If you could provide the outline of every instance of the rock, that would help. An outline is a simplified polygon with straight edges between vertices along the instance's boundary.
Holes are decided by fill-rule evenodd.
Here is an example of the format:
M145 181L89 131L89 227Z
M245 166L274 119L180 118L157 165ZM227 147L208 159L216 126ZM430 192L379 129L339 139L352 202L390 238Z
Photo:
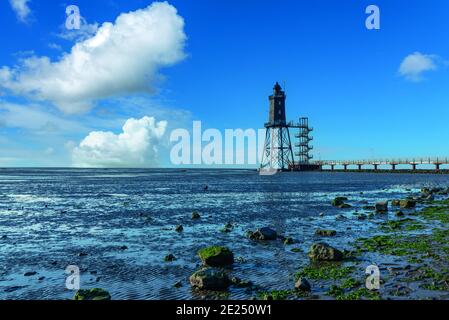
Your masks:
M340 250L336 249L325 243L316 243L311 246L311 247L308 255L311 260L318 261L341 261L343 258L343 254Z
M333 206L338 207L342 205L343 204L345 203L343 202L348 200L348 198L344 197L337 197L333 199L331 203L332 205Z
M168 254L168 255L164 257L164 261L167 262L171 262L176 260L176 257L172 254Z
M110 294L106 290L99 288L94 288L89 290L90 289L86 290L81 289L77 291L73 299L74 300L98 300L96 301L105 300L111 300L111 298Z
M239 263L245 263L246 261L247 260L243 257L238 257L234 260L237 261Z
M226 273L222 271L209 268L203 268L190 276L189 280L191 285L196 288L204 290L225 290L230 286L230 281Z
M8 239L8 236L7 235L3 235L2 234L1 239L4 240Z
M45 278L44 276L41 277L40 278L39 276L38 281L42 281L46 279Z
M430 190L430 191L432 194L436 194L444 190L444 188L439 187L435 187Z
M125 245L122 246L118 248L123 251L124 251L128 249L129 248Z
M368 217L364 214L361 214L357 216L357 219L360 220L366 220L367 218Z
M79 255L77 256L82 257L89 255L88 254L84 252L81 252L77 254Z
M233 228L234 228L232 224L230 223L226 223L222 229L219 231L223 232L228 233L232 232Z
M276 231L270 228L266 227L258 229L254 232L249 232L248 235L251 240L275 240L277 239L277 235Z
M395 216L400 217L404 216L404 213L401 211L397 211L396 213L395 211Z
M288 237L284 239L284 242L283 240L284 245L289 245L294 244L294 242L293 238L289 237Z
M352 208L352 206L348 204L344 203L337 206L337 207L341 209L345 209Z
M336 216L336 220L343 221L341 220L346 220L347 219L346 216L345 216L341 214L340 214Z
M386 201L382 201L384 202L377 202L375 206L375 209L377 213L384 213L388 211L388 202Z
M205 266L218 267L230 265L234 264L234 256L232 252L228 248L224 247L216 246L205 248L198 251L199 256Z
M376 207L374 206L369 205L367 206L363 206L362 208L363 210L372 211L376 209Z
M417 207L416 206L416 201L408 199L404 200L401 200L400 203L400 207L405 209L409 209Z
M310 292L311 290L311 286L307 279L306 279L302 277L296 282L295 287L296 289L302 291L306 292Z
M192 219L197 220L195 219L200 219L201 218L198 212L194 211L192 214Z
M391 203L391 205L395 207L399 207L400 205L400 200L394 199L396 200L392 200Z
M431 194L432 195L429 195L423 199L427 200L425 201L434 201L435 197Z
M27 272L23 275L26 277L28 277L33 276L37 274L37 272L33 271L29 271L31 272Z
M233 225L232 224L228 222L229 223L226 223L224 227L230 229L234 228L233 227Z
M338 233L334 230L318 229L315 231L315 235L320 236L334 236Z
M182 282L180 281L178 281L172 286L176 288L181 288L182 286Z
M325 214L324 213L320 213L319 215L320 217L324 217Z
M178 232L182 232L184 228L183 227L182 225L179 225L175 227L175 231Z
M237 277L233 277L231 280L231 283L235 286L242 288L245 288L253 286L253 283L251 281L241 280L241 279Z

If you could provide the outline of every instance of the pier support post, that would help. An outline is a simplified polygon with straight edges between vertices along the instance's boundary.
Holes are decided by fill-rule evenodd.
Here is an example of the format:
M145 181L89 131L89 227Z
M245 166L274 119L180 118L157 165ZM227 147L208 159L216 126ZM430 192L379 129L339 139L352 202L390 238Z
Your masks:
M358 170L361 171L362 169L362 165L360 164L358 164Z
M395 171L396 169L396 164L391 164L392 168L392 171Z
M346 164L344 164L343 167L344 167L344 171L348 171L347 170L348 165Z
M416 171L417 168L417 164L412 164L412 170L415 171Z
M334 171L335 165L331 165L331 171Z
M440 169L440 163L435 163L436 169L436 171L439 171Z
M376 171L378 170L378 164L373 164L375 172Z

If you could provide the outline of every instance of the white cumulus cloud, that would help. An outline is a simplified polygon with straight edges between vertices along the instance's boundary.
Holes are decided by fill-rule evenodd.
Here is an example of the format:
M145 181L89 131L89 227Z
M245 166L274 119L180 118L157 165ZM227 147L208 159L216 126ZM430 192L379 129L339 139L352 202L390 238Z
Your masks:
M17 16L18 19L22 22L26 22L29 15L30 15L31 11L27 3L31 1L29 0L9 0L10 4L12 8L15 12Z
M98 23L88 24L85 18L84 17L80 17L80 28L78 29L68 30L65 25L61 26L62 27L62 31L58 34L58 37L62 38L62 39L71 41L75 41L77 42L86 40L94 36L98 31L99 26Z
M128 119L123 127L123 132L119 134L100 131L92 132L77 146L72 149L72 162L75 167L147 167L157 165L157 159L158 147L167 127L167 121L156 122L154 117L146 116L140 119Z
M436 70L438 67L438 56L435 55L423 54L419 52L416 52L405 57L400 66L399 70L399 74L409 81L418 82L422 80L423 73L430 71Z
M0 70L0 87L16 95L22 95L32 99L51 102L61 110L67 113L77 113L87 111L94 105L95 101L106 98L135 93L150 93L154 91L154 81L158 79L158 70L162 67L171 65L180 61L185 57L184 48L186 37L184 30L184 19L177 14L177 9L165 2L156 2L146 8L120 15L114 23L105 22L99 27L94 36L79 42L74 45L70 53L65 54L57 61L53 61L48 57L33 56L22 60L18 66L14 67L3 66Z

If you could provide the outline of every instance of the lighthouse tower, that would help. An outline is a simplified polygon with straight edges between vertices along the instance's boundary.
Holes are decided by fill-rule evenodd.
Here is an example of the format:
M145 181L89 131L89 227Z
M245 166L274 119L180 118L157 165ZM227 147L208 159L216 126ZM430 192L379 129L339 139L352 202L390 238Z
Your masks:
M269 114L269 120L265 125L266 131L266 135L261 165L261 170L274 169L284 171L289 170L294 167L295 164L289 129L286 119L286 109L285 107L286 95L277 81L273 89L273 94L269 98L270 105Z

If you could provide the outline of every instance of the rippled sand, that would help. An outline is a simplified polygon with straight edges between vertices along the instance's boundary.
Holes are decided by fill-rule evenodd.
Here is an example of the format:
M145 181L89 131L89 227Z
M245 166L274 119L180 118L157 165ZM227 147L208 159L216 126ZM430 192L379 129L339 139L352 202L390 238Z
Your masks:
M76 264L82 270L81 283L82 288L101 287L107 289L115 299L196 299L202 297L191 290L187 278L200 266L196 251L205 246L219 244L228 246L238 258L231 273L245 280L251 280L263 290L287 289L292 287L295 272L308 262L306 253L310 245L318 239L313 235L316 228L333 228L339 233L330 243L341 249L349 248L353 240L376 231L376 221L360 221L354 218L353 211L363 212L361 199L372 203L384 199L400 198L425 185L449 185L449 175L433 175L349 173L285 173L273 176L260 176L253 170L144 170L0 169L0 299L64 299L73 297L73 292L65 289L65 267ZM283 235L292 236L298 243L286 247L279 241L266 244L255 243L245 238L246 231L269 225ZM336 196L348 196L354 209L343 211L330 206L330 201ZM232 287L229 298L234 299L252 298L256 293ZM228 221L237 225L231 233L219 232ZM171 263L164 263L164 257L171 252L179 259ZM191 211L197 211L202 215L200 220L191 220ZM182 233L175 232L174 227L180 223L185 227ZM338 214L344 214L348 219L344 221L335 220ZM27 277L23 275L31 270L38 273ZM179 289L172 286L179 281L183 284ZM292 252L291 248L300 248L302 252ZM209 186L208 191L203 190L205 185Z

